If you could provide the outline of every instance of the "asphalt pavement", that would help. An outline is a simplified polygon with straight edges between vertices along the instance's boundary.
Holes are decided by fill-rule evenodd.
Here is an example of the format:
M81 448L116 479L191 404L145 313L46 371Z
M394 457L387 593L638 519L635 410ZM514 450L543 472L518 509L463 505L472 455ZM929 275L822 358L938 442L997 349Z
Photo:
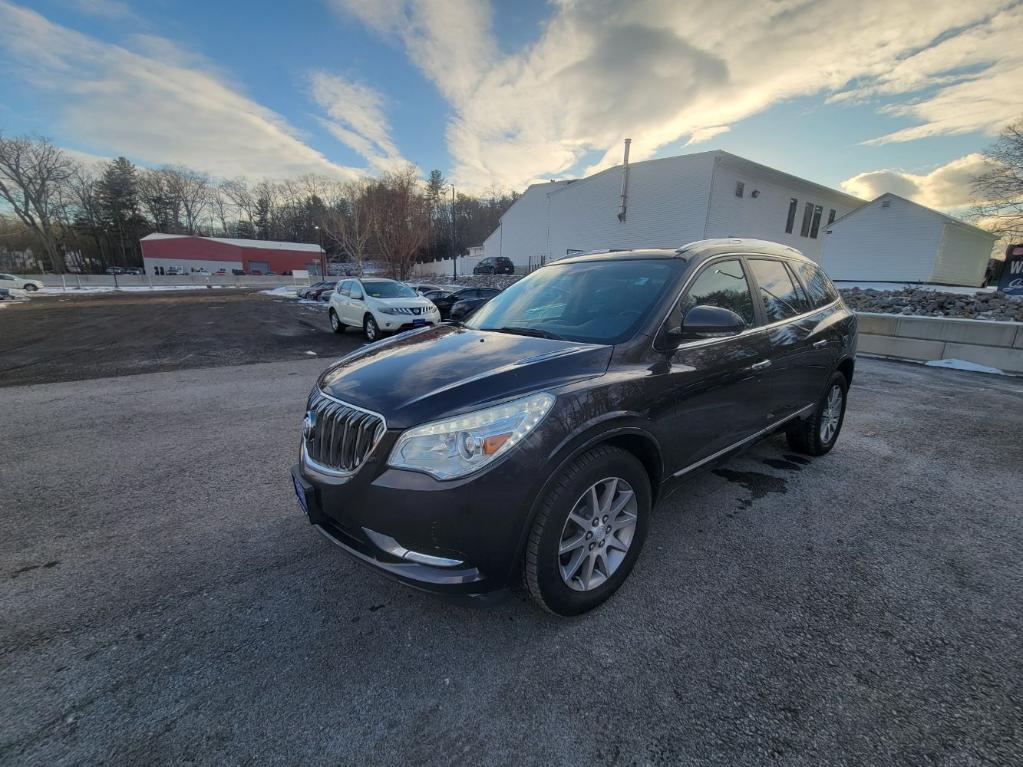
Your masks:
M642 558L621 592L598 611L576 620L555 619L536 610L521 592L489 610L466 608L393 584L344 556L308 526L295 504L289 479L306 395L329 354L320 357L160 372L0 388L0 764L721 764L1019 764L1023 759L1023 521L1019 499L1023 380L860 359L843 434L831 455L810 461L792 454L778 436L692 481L658 507Z

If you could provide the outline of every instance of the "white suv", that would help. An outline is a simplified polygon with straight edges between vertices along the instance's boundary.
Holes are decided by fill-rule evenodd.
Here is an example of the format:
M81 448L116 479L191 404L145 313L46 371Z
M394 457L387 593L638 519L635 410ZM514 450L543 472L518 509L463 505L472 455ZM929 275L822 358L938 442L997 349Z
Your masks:
M361 327L368 341L376 341L382 333L400 331L418 327L431 326L440 322L440 313L436 306L429 300L420 296L405 284L389 279L352 279L339 281L330 296L328 313L332 329L337 333L343 333L347 327Z
M43 287L43 283L37 280L25 279L9 274L0 273L0 288L17 289L35 292Z

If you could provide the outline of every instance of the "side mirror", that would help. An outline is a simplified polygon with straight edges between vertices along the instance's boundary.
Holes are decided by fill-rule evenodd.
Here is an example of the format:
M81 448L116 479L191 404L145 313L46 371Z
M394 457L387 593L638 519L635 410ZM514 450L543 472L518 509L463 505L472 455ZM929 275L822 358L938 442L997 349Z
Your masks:
M732 311L721 307L705 305L697 305L689 310L684 317L681 329L681 340L694 340L724 337L737 334L746 328L746 323L739 315Z
M686 341L726 337L739 333L747 327L745 321L736 313L724 308L706 305L699 305L692 308L686 313L681 326L663 330L658 347L670 352Z

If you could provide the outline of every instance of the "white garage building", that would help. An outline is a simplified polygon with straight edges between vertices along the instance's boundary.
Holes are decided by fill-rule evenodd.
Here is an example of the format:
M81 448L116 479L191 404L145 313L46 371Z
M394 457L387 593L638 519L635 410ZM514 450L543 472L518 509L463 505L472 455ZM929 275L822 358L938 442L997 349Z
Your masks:
M719 150L616 166L580 180L552 182L532 185L503 216L499 226L484 243L485 257L508 256L519 271L578 252L639 247L677 247L695 240L718 237L745 237L766 239L791 245L817 260L827 225L864 204L863 200Z
M995 235L888 192L834 222L827 231L820 263L833 279L851 281L922 282L955 285L980 286L996 239Z

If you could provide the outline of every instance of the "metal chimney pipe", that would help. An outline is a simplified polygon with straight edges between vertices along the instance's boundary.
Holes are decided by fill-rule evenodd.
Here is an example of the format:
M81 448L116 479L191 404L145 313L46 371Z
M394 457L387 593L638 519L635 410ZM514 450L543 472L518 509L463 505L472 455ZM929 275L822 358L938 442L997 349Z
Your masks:
M620 206L617 216L620 222L624 222L626 218L628 185L629 163L629 155L631 142L631 138L625 138L624 143L624 156L622 174L622 181L620 197Z

